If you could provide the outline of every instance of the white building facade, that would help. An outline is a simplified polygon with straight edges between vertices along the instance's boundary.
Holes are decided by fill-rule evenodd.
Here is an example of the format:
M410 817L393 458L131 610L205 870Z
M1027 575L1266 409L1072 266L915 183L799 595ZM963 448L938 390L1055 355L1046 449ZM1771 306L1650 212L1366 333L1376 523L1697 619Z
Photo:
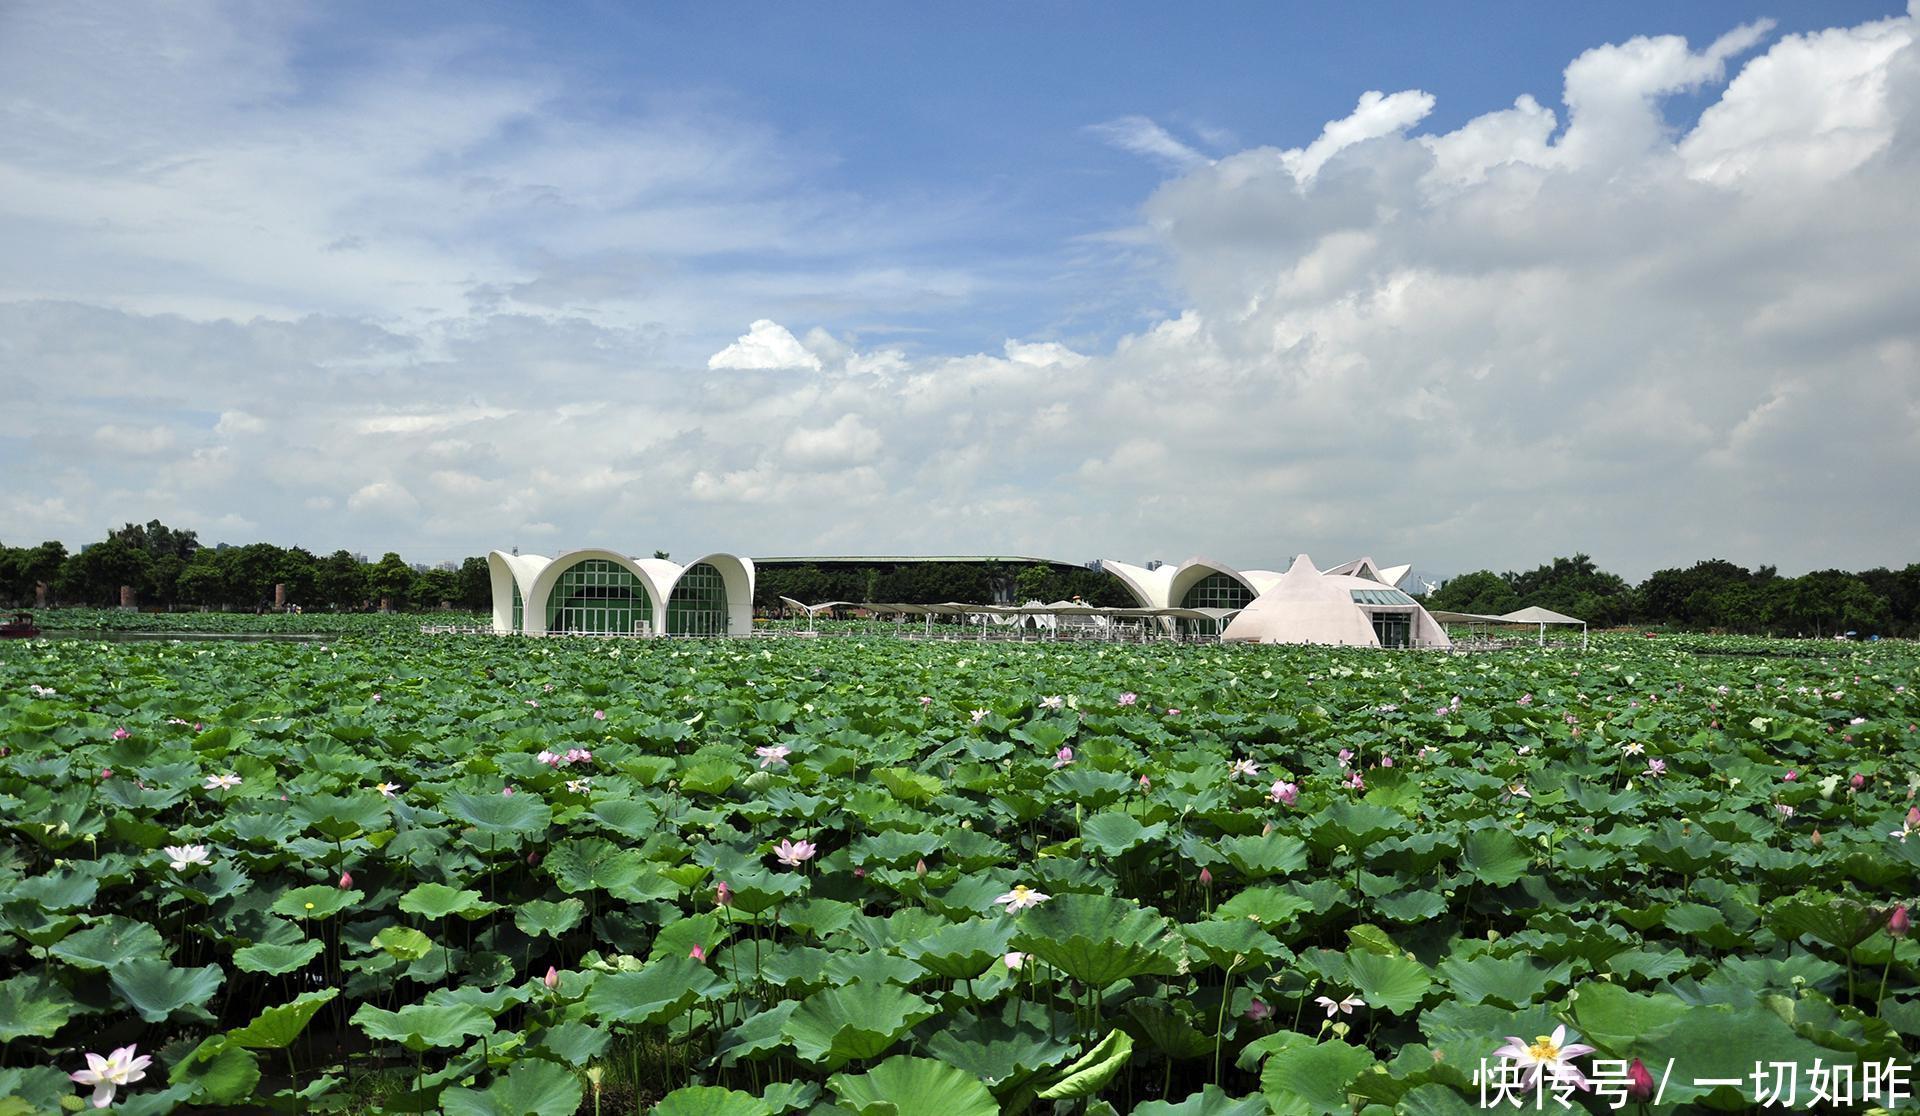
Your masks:
M676 635L695 636L747 635L751 632L755 572L752 560L727 553L711 553L685 566L660 558L634 558L604 548L568 551L552 558L495 551L487 555L492 579L493 627L496 633L538 635L577 634L640 636Z

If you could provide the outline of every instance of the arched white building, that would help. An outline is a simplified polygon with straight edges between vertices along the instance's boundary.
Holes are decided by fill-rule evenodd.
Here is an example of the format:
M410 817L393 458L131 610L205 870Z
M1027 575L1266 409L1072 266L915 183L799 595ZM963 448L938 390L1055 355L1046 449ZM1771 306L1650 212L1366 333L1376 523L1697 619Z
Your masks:
M1164 564L1152 569L1104 559L1099 567L1117 578L1144 608L1240 609L1221 634L1224 640L1275 643L1312 643L1340 645L1450 647L1445 629L1396 584L1412 569L1409 565L1381 568L1370 558L1361 558L1322 572L1303 554L1283 574L1268 570L1240 570L1209 558L1194 557L1177 566Z
M684 566L664 559L631 557L606 549L582 549L551 557L491 552L488 557L492 581L493 629L500 634L743 635L751 633L755 572L752 560L727 553L710 554Z

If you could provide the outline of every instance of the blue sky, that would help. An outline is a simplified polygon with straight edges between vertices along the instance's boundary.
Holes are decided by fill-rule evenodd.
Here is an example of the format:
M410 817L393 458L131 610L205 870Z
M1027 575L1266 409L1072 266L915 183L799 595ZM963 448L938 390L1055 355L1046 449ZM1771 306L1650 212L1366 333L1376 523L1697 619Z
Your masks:
M10 7L0 28L0 375L26 404L0 458L18 485L0 500L0 540L93 538L123 519L159 516L222 537L455 558L493 546L1003 552L1177 560L1197 553L1260 568L1307 549L1329 563L1363 552L1436 571L1529 565L1580 548L1630 575L1711 555L1802 568L1912 561L1920 534L1878 513L1920 458L1910 190L1920 89L1912 13L1897 5L1016 6L250 5Z

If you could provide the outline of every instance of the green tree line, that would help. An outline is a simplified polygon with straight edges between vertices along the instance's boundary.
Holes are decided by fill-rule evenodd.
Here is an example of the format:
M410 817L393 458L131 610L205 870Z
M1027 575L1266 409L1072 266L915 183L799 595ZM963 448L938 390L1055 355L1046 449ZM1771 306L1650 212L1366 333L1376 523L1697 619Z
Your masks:
M1786 578L1770 565L1751 570L1724 559L1707 559L1689 567L1658 570L1636 586L1598 568L1587 554L1576 554L1524 572L1477 571L1449 579L1422 600L1428 608L1493 615L1535 605L1586 620L1595 627L1635 624L1759 634L1823 636L1847 631L1894 636L1920 636L1920 562L1896 571L1882 567L1856 572L1828 569Z
M201 545L195 531L171 528L155 520L110 531L106 539L70 554L61 542L44 542L35 547L0 547L0 599L14 606L34 603L39 585L47 585L51 603L108 607L120 604L120 587L133 587L143 607L254 610L273 606L276 586L285 586L287 602L308 609L351 611L378 608L383 601L391 608L438 608L444 602L460 609L490 609L491 583L485 558L467 558L457 570L415 570L391 551L376 562L363 562L344 549L320 556L299 547L285 548L268 543L210 547Z

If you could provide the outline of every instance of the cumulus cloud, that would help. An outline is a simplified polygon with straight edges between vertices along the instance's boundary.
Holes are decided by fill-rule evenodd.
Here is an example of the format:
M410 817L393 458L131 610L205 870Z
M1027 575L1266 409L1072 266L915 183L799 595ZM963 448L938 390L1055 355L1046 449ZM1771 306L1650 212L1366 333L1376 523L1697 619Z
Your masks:
M1143 313L1130 289L1100 310L1126 324L1103 336L999 324L991 298L1020 299L902 245L892 267L763 269L738 286L661 281L685 255L684 198L635 195L629 181L700 181L701 156L744 176L769 151L782 189L809 196L805 163L753 128L715 140L653 121L647 150L681 152L657 170L621 155L618 129L530 124L557 101L551 87L501 81L447 107L459 142L375 118L384 93L405 94L407 120L428 111L435 84L387 78L253 123L245 151L212 140L237 103L264 104L290 71L276 35L212 22L177 45L209 82L146 75L160 97L65 85L73 120L0 137L0 220L21 249L0 260L0 350L45 380L14 389L23 437L0 451L13 491L0 506L0 536L81 540L125 517L256 524L264 538L437 560L504 546L785 552L1008 552L1177 560L1199 550L1246 567L1274 567L1302 549L1330 561L1363 553L1436 571L1519 567L1579 548L1628 575L1712 555L1797 569L1912 561L1920 536L1899 509L1920 466L1920 236L1910 195L1920 167L1920 53L1913 14L1795 35L1751 24L1703 45L1664 35L1596 45L1568 60L1561 89L1513 89L1442 128L1428 92L1353 89L1354 109L1331 121L1295 122L1211 159L1144 118L1098 126L1095 136L1159 160L1173 173L1142 201L1137 268L1165 298ZM285 164L267 137L301 125L395 155L399 180L311 169L340 143ZM785 214L732 203L760 195L736 186L694 225L733 247L792 244ZM928 341L912 311L936 301L972 316L964 342ZM55 246L76 234L116 267L87 272ZM486 232L503 215L539 226L539 249ZM413 143L475 176L450 192ZM0 114L39 103L0 82ZM517 127L539 133L531 153L498 146ZM553 160L556 195L538 194L537 156ZM264 248L237 230L243 218L275 232ZM117 230L82 225L81 213L121 213ZM116 144L144 171L115 174Z
M708 359L707 368L717 370L764 370L797 369L820 371L821 359L804 346L788 329L771 320L761 319L752 323L747 333Z

